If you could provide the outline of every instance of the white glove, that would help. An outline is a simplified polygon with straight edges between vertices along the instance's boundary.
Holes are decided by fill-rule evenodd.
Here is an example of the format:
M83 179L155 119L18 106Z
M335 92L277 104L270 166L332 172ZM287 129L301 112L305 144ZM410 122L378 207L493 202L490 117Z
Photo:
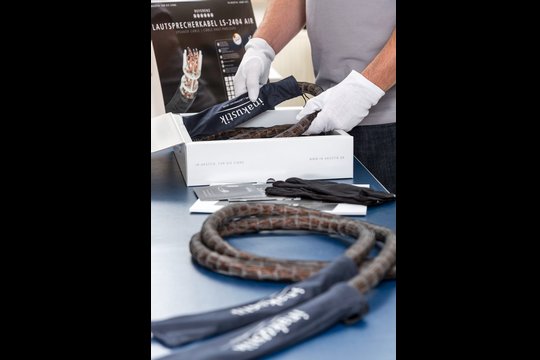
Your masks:
M358 72L353 70L345 79L333 87L310 99L296 117L298 121L305 116L316 111L320 111L304 134L308 135L313 134L317 134L337 129L349 131L363 120L368 114L370 109L386 93Z
M250 100L254 103L257 99L259 94L259 88L266 83L268 78L271 64L275 57L275 53L271 46L263 38L251 38L245 46L246 51L240 64L233 81L236 97L247 92Z

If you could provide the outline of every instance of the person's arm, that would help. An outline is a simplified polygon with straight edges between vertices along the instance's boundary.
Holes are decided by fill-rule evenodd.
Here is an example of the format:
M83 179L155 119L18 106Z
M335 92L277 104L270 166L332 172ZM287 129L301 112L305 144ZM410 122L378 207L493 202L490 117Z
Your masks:
M258 37L263 39L272 47L276 54L280 52L291 39L302 29L306 22L305 0L271 0L269 3L262 21L253 37Z
M365 77L384 91L386 91L396 84L396 29L394 28L393 32L383 48L381 50L371 62L361 73Z
M250 100L254 102L258 98L259 92L259 87L267 82L272 61L274 60L275 56L302 28L306 22L305 5L305 0L274 0L269 3L262 22L257 30L245 46L246 51L233 80L235 92L237 96L247 92Z

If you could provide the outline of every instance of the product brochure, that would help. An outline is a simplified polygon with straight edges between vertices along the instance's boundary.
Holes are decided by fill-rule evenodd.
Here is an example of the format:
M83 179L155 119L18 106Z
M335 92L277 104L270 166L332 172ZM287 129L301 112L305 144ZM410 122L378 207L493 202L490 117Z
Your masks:
M233 78L245 52L244 47L257 29L251 1L247 0L226 1L222 0L202 0L198 1L187 1L151 2L151 35L166 111L175 113L188 112L199 112L213 105L234 98Z
M194 187L193 190L199 199L191 206L189 211L192 213L212 213L227 205L236 203L247 202L258 202L282 204L292 206L300 206L321 211L339 215L352 215L365 216L367 213L367 206L354 204L342 203L334 203L312 200L296 198L276 197L266 196L264 189L273 185L262 183L244 183L242 184L228 184L199 187ZM369 187L369 184L354 184L355 186L364 187Z
M250 183L244 183L242 184L229 184L198 187L194 187L193 189L198 198L202 201L231 200L238 200L275 199L273 198L267 198L265 192L265 188L273 185L270 184Z

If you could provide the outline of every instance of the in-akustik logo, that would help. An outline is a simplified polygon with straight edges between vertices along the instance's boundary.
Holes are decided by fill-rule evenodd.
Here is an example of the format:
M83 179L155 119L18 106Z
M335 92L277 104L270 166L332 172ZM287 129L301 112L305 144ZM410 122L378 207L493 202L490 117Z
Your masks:
M241 352L252 351L258 349L262 345L270 341L280 333L288 334L290 330L289 327L293 324L301 320L307 320L311 317L305 312L298 309L294 309L286 314L272 318L270 321L264 321L254 328L243 334L231 340L229 343L233 351Z
M227 125L236 118L245 114L249 114L256 108L264 104L263 100L259 98L255 102L247 101L234 108L234 110L229 109L222 111L227 113L223 114L225 115L220 115L219 117L222 123Z
M268 299L261 300L255 303L242 306L243 307L235 308L230 310L231 314L240 316L248 314L253 313L267 307L272 306L281 306L288 300L296 297L305 293L304 288L294 287L290 289L285 289L279 293L273 296Z

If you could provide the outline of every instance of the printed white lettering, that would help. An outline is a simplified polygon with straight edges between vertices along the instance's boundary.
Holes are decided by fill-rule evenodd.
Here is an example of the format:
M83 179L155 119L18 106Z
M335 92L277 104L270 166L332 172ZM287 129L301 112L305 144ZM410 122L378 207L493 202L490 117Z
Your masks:
M253 103L251 103L245 106L226 113L224 115L220 115L219 117L222 123L226 125L228 124L238 117L247 114L249 114L257 107L264 104L263 100L259 98Z
M289 327L293 324L301 320L307 320L311 317L305 312L299 309L295 309L284 315L275 317L268 322L262 322L261 324L245 333L231 340L229 344L230 344L233 351L243 352L256 350L265 343L270 341L280 333L288 334L290 331Z
M288 290L285 290L269 298L270 299L261 300L255 303L246 305L241 307L230 310L231 314L240 316L248 314L253 313L267 307L274 306L281 306L290 299L294 298L305 293L304 288L294 287Z
M243 20L240 18L233 19L205 20L199 21L195 20L191 21L171 22L164 23L152 24L152 31L167 30L195 28L213 28L218 29L228 25L241 25L245 22L246 23L254 24L253 18L247 18ZM213 17L214 13L210 13L210 17Z

